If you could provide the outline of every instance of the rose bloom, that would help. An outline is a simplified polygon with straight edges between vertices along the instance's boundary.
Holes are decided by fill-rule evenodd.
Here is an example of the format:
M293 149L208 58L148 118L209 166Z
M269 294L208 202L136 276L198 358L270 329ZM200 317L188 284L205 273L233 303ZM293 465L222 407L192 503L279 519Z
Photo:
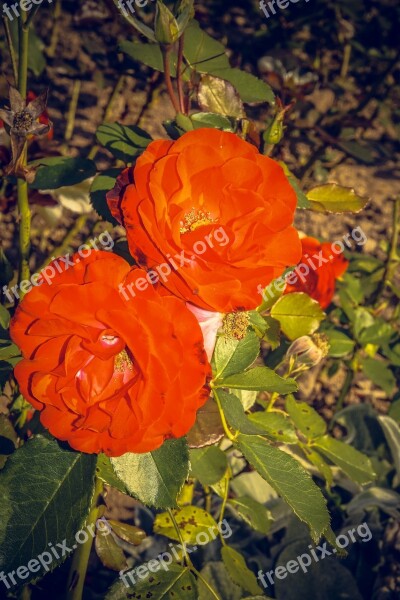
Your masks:
M331 243L321 243L316 239L312 237L305 237L301 239L302 247L302 257L298 264L303 263L310 267L310 272L304 276L305 282L298 278L296 283L292 285L288 284L285 289L285 294L293 292L304 292L314 299L318 301L322 308L327 308L332 301L335 291L335 280L345 273L349 263L342 253L335 255L331 248ZM321 264L316 255L323 257L328 261ZM311 266L310 260L317 267L314 271Z
M41 422L57 438L67 441L74 449L89 453L105 452L108 456L118 456L128 452L142 453L156 449L168 438L177 438L186 434L194 424L197 410L208 398L207 380L211 373L203 345L202 333L195 317L177 297L158 295L153 286L126 301L118 286L131 284L147 274L139 268L132 269L122 258L99 250L83 259L73 256L74 266L55 275L50 285L43 281L24 297L13 318L11 328L12 339L21 348L24 359L14 369L22 394L41 414Z
M133 168L126 169L120 176L115 187L106 197L113 216L126 228L130 251L140 266L150 269L165 263L169 264L170 274L166 269L160 281L174 294L202 309L225 313L256 308L259 303L258 285L261 281L266 284L282 274L286 267L297 263L301 255L301 246L297 232L292 225L296 203L296 196L281 167L273 160L260 154L255 147L233 134L210 129L199 129L185 134L177 141L160 140L151 143Z

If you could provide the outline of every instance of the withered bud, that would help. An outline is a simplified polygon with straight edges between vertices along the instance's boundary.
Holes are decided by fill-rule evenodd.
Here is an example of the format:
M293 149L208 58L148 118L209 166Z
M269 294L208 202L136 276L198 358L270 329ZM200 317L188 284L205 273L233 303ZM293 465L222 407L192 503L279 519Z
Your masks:
M303 336L297 339L292 343L287 352L287 358L293 357L297 365L303 365L311 367L319 364L324 357L328 354L329 349L329 345L327 338L324 334L315 334L312 336Z

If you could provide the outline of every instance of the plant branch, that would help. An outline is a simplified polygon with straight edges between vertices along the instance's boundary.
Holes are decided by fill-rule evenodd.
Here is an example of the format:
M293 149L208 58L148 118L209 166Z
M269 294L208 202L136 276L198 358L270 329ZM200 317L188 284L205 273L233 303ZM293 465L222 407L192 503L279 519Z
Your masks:
M171 76L170 61L170 56L172 47L170 46L160 45L163 58L164 76L167 89L170 99L175 110L177 114L180 112L180 107L173 88Z
M232 443L235 439L235 437L231 432L228 426L222 406L215 387L212 387L214 398L217 404L225 434L228 438Z
M29 263L30 243L31 217L28 194L28 184L26 180L18 178L17 184L18 210L20 222L19 225L19 251L20 255L19 276L19 282L29 279L30 275ZM28 57L29 33L29 29L25 22L26 16L23 11L19 21L19 40L18 73L18 89L21 97L25 99L27 95ZM27 144L25 144L20 163L23 168L27 166ZM21 291L21 298L25 295Z
M182 70L183 62L184 40L184 35L183 33L179 39L178 53L177 68L177 81L178 95L180 110L183 114L186 114L185 106L185 102L183 88Z

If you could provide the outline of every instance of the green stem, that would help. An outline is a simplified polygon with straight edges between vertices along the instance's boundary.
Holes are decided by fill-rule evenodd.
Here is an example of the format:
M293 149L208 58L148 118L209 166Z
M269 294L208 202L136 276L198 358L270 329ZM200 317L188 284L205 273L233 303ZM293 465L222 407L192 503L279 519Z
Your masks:
M81 87L81 80L75 80L73 86L72 95L68 112L67 120L67 124L64 137L64 141L70 141L72 137L75 125L75 122L80 93Z
M69 575L67 587L66 600L81 600L82 596L87 569L93 541L93 537L89 534L87 541L79 546L74 554ZM88 529L91 525L95 525L100 515L101 506L98 506L99 498L103 490L103 482L96 478L94 491L91 509L85 524L85 529Z
M173 513L173 512L169 507L167 510L175 529L181 545L182 547L184 559L188 567L192 567L193 566L190 558L187 552L186 545L184 541L182 536L181 531Z
M233 442L235 441L235 437L231 432L228 426L225 416L216 388L212 386L212 387L214 398L218 407L221 419L225 434L228 438L229 440Z
M384 271L380 285L372 301L375 305L375 307L378 311L382 298L381 297L387 287L391 287L391 281L396 267L399 262L398 247L399 241L400 219L400 196L394 200L393 211L393 218L392 233L390 241L388 255Z
M19 228L19 248L20 254L19 281L29 279L30 275L29 263L30 241L31 217L28 195L28 184L24 179L18 178L17 186L18 208L20 221ZM23 11L19 20L19 44L18 77L18 89L22 98L26 99L27 93L28 57L29 27L25 24L26 15ZM26 145L22 153L20 165L25 168L27 164L27 148ZM23 297L23 293L21 293L21 298Z

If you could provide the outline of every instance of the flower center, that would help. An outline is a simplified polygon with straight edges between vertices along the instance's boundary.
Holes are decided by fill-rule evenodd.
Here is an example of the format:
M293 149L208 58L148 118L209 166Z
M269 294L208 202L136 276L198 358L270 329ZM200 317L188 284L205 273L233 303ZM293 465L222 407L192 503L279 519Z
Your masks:
M125 349L115 356L114 367L116 372L124 373L124 372L128 370L131 371L133 370L133 364L127 353Z
M29 131L29 130L33 124L33 118L28 112L24 110L15 114L13 120L13 127L16 131L25 133Z
M194 231L198 228L205 225L216 223L218 219L213 219L210 212L206 212L201 209L195 209L194 207L187 213L186 213L183 219L180 223L180 233L182 234Z

